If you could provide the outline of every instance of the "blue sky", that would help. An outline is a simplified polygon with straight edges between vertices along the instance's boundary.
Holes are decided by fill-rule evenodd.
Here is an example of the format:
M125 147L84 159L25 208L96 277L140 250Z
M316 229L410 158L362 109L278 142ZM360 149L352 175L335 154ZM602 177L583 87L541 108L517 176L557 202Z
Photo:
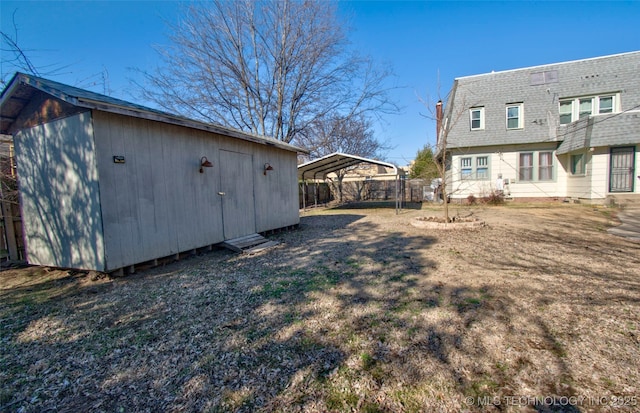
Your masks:
M395 147L387 152L386 160L402 165L407 164L424 145L435 141L435 124L423 116L429 112L419 99L435 102L440 97L445 97L457 77L640 50L640 1L581 2L527 1L492 2L484 1L346 1L339 3L340 16L349 23L351 46L381 62L392 65L396 75L387 85L395 88L392 96L403 108L403 114L386 117L384 124L376 126L377 138ZM42 73L53 72L48 78L128 100L133 100L128 79L137 77L132 68L151 70L158 60L152 45L168 43L166 22L176 22L181 4L174 1L4 1L0 3L0 23L3 31L15 35L12 19L16 21L18 42ZM1 68L3 77L14 69L5 65Z

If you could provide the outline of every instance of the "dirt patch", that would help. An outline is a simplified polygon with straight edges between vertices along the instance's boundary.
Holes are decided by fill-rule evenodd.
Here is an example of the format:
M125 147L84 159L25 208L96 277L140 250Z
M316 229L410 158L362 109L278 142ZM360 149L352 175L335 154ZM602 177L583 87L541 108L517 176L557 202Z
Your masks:
M0 411L381 411L406 412L437 411L589 411L637 411L640 394L640 244L605 232L614 221L610 210L574 205L453 208L453 216L471 214L488 224L479 230L444 232L412 227L411 218L439 213L435 210L358 209L313 211L302 218L300 230L274 235L282 245L250 257L220 250L121 278L100 277L94 274L33 267L0 272Z

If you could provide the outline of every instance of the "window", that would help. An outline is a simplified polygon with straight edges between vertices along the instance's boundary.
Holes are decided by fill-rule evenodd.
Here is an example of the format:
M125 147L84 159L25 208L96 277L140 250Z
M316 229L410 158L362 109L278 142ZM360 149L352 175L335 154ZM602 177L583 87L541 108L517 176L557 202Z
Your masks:
M577 118L581 119L590 116L592 113L592 107L593 101L592 97L587 99L580 99L579 102L579 117Z
M547 181L553 179L553 161L552 152L539 152L539 158L538 179L541 181Z
M483 180L488 180L490 177L489 162L489 156L470 156L460 158L460 176L462 180L468 179Z
M550 181L554 179L554 156L552 151L542 151L538 152L523 152L519 154L519 163L518 165L519 181L529 182L538 181Z
M472 165L472 160L471 156L466 158L461 158L461 177L462 179L466 179L471 178L473 172Z
M571 173L574 175L584 175L585 171L584 154L573 154L575 155L571 155L570 159Z
M520 153L519 174L519 181L533 181L533 153Z
M476 160L476 175L477 179L489 179L488 158L487 156L483 156L481 157L477 157Z
M601 114L608 113L612 113L613 111L613 96L609 96L605 97L600 97L599 100L599 108L598 113Z
M470 124L471 130L479 130L484 129L484 107L478 108L470 108Z
M614 113L618 111L617 108L619 98L619 94L608 95L562 99L559 103L559 110L560 124L563 125L596 114Z
M571 101L568 101L560 102L560 124L567 124L572 122L573 105L573 101L569 100Z
M506 117L507 129L522 129L522 103L518 104L508 105L506 109Z

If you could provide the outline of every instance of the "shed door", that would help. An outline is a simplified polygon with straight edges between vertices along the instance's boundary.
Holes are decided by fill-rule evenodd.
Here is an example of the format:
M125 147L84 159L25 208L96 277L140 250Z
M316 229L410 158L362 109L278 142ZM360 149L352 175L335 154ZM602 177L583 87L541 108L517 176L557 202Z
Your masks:
M255 212L253 182L253 164L252 155L243 153L221 150L220 155L221 177L221 190L224 236L225 240L232 239L251 234L256 233L255 220Z
M634 163L635 147L619 147L617 148L611 148L610 161L610 192L633 192Z

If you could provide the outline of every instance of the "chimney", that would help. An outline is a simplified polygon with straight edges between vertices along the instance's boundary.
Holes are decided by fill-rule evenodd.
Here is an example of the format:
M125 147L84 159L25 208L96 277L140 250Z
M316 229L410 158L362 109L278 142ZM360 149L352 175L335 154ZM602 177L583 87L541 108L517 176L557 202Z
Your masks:
M439 136L441 132L443 116L442 102L443 101L439 100L436 105L436 129L437 127L436 134L436 144L440 143L439 142Z

